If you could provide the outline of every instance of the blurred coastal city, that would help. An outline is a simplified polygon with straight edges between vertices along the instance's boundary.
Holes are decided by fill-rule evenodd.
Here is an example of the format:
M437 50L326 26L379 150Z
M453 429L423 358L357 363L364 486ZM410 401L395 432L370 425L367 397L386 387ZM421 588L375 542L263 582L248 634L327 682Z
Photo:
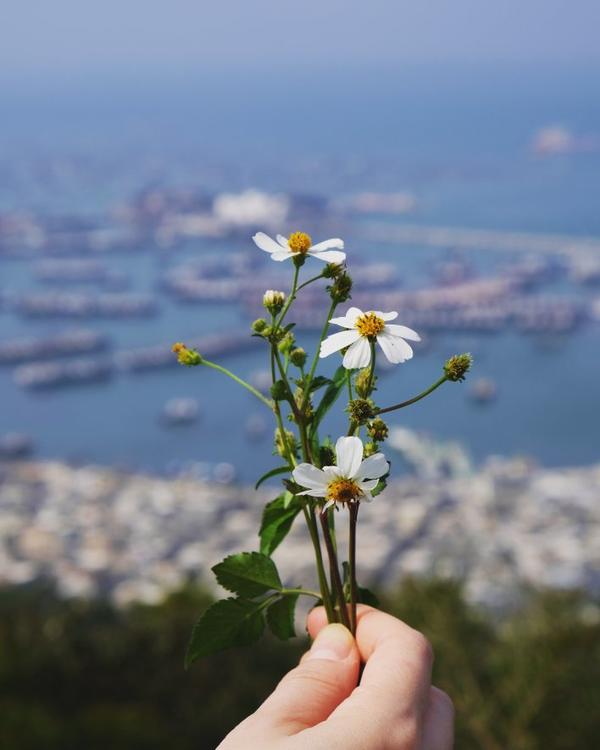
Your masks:
M499 607L509 601L519 582L600 591L600 534L598 429L600 310L600 216L597 210L600 167L600 114L590 76L572 76L577 86L553 86L561 75L540 71L516 83L513 72L496 71L491 92L488 72L453 71L453 111L433 87L429 67L386 78L363 95L365 105L351 118L347 84L310 80L316 103L331 94L336 127L292 118L296 90L270 81L281 119L265 122L261 91L251 100L238 91L247 126L231 140L231 110L223 109L223 92L205 91L193 105L185 87L137 91L128 98L115 82L110 104L88 90L68 119L63 115L74 94L38 94L26 106L9 90L4 152L0 160L0 574L5 583L24 583L50 575L66 595L108 594L118 603L156 600L191 577L204 578L209 567L233 548L254 549L261 507L277 488L250 489L258 476L271 467L272 425L246 394L207 370L183 372L170 352L171 342L181 339L265 389L269 380L260 343L249 335L265 289L289 289L289 268L269 261L251 242L252 233L306 230L315 238L344 237L358 307L399 310L399 320L423 334L413 360L392 371L380 370L380 402L409 398L437 379L441 360L459 351L471 351L476 364L466 384L450 385L391 421L390 448L398 481L362 515L361 567L372 581L387 585L403 573L463 577L471 600ZM325 301L324 288L314 284L297 304L298 338L308 347L314 345ZM290 580L306 570L310 559L299 535L280 562ZM332 437L344 426L342 414L329 422ZM366 117L366 110L382 112L382 119Z

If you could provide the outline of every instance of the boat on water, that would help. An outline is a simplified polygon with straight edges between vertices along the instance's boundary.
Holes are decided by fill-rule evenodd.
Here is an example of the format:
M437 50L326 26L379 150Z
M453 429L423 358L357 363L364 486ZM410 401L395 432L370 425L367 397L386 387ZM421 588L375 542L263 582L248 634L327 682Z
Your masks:
M497 396L497 387L495 381L490 378L481 377L474 380L469 387L468 393L471 400L479 404L486 404L494 401Z
M92 330L80 329L68 330L58 334L44 337L21 337L5 341L0 341L0 365L11 365L40 360L77 355L92 354L104 351L109 348L109 338L105 335Z
M75 385L82 385L107 381L113 376L113 367L109 360L87 359L77 359L66 362L60 362L34 363L20 366L15 369L13 377L16 384L23 388L33 390L42 390Z
M0 435L0 460L20 459L29 457L34 452L34 444L32 438L28 435L22 433L10 432Z
M178 397L167 400L163 408L161 414L161 422L167 426L177 426L193 424L199 419L200 413L200 408L197 399L190 397Z

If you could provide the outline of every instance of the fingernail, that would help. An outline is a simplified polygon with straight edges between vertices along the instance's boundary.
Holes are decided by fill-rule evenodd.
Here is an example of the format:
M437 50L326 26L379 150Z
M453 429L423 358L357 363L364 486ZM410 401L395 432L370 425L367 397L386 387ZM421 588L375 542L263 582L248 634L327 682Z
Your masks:
M353 647L353 639L349 630L341 624L329 624L319 632L308 654L307 659L322 659L334 661L342 661L348 657Z

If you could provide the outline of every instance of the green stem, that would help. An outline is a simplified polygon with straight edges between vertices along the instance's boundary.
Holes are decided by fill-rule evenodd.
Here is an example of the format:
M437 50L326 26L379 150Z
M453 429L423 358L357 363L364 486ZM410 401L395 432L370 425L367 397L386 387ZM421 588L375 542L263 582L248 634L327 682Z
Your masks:
M294 270L294 275L292 283L292 287L283 308L282 309L280 315L275 324L275 329L280 327L291 305L295 298L297 291L297 286L300 267L296 264Z
M255 396L262 402L272 411L273 409L273 402L268 399L264 396L254 387L227 369L222 366L203 358L201 364L216 370L228 376Z
M369 343L371 352L371 365L367 387L367 398L371 395L373 386L374 377L376 361L376 354L375 341L369 339Z
M350 613L351 631L354 636L356 632L357 614L357 606L358 594L356 576L356 533L359 504L359 502L349 504L349 567L350 589L350 603L351 601Z
M379 409L377 413L380 414L386 413L406 407L426 397L440 386L447 380L447 376L443 375L439 380L426 390L420 394L410 399L388 407Z
M296 460L291 446L289 445L285 429L283 423L279 402L275 401L273 409L276 418L278 429L280 433L282 442L286 456L285 456L291 468L296 466ZM271 343L271 371L272 381L274 384L276 380L275 365L275 344ZM272 323L274 319L272 315Z
M321 599L321 594L318 592L301 588L285 588L280 591L281 594L286 595L303 595L310 596L317 599Z
M297 287L296 292L296 293L300 291L301 289L318 280L322 278L324 278L322 273L304 282L299 286Z
M338 604L338 612L342 623L350 630L350 622L344 594L343 585L340 574L336 554L331 535L327 516L327 512L319 512L326 548L329 556L332 579L332 587L335 591Z
M313 507L309 509L303 504L303 511L314 548L321 598L327 614L328 622L337 622L326 577L317 526Z
M334 312L337 305L337 301L332 301L331 305L329 309L325 323L322 329L315 353L304 389L304 396L302 406L303 409L308 396L319 358L320 348L323 341L327 333L330 324L330 320Z

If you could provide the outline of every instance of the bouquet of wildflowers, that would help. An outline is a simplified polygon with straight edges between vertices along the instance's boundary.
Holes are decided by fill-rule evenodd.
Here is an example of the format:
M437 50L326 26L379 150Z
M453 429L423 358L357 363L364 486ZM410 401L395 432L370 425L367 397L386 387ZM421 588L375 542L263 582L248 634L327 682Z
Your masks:
M373 594L357 584L356 541L359 510L385 489L391 468L381 448L389 433L383 415L408 406L425 397L447 381L462 381L473 362L469 354L456 355L445 362L440 379L422 393L394 405L379 405L376 401L378 355L396 366L413 358L411 343L421 341L417 332L395 322L399 313L346 307L340 315L337 309L351 300L352 280L347 271L343 240L334 238L313 245L310 236L300 231L274 240L260 231L253 237L255 244L277 262L291 261L293 276L289 293L267 290L262 300L267 316L252 323L253 335L263 340L272 378L269 398L223 366L203 358L201 354L179 342L172 347L181 364L188 367L205 366L218 370L252 393L272 413L275 426L274 447L281 462L258 480L256 487L268 478L282 476L283 489L264 509L259 534L261 550L230 555L212 569L220 585L234 595L209 606L194 628L185 661L188 665L202 656L234 646L251 644L260 637L266 625L281 640L294 636L294 612L299 596L309 596L324 606L330 622L339 622L355 633L357 602L373 603ZM285 585L271 555L284 540L297 517L302 517L314 552L318 590ZM294 302L304 288L323 278L328 280L329 307L315 352L311 356L296 343L292 318ZM347 433L333 441L324 431L325 416L342 400L348 420ZM317 373L319 359L339 355L342 362L331 379ZM317 274L301 281L301 270L314 260L324 264ZM341 549L346 548L347 560L341 560ZM338 544L344 534L346 545Z

